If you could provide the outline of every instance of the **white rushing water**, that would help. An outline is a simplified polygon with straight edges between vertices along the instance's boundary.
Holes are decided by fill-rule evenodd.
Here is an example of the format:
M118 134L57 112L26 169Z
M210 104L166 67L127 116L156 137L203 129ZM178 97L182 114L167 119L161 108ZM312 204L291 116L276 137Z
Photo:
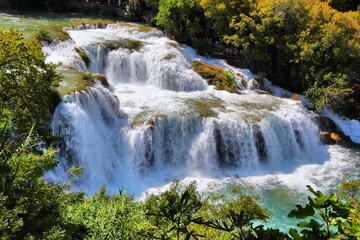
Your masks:
M54 133L61 138L61 150L58 156L60 164L54 176L62 176L71 165L78 164L84 168L84 175L73 187L91 193L97 191L103 183L113 192L121 188L138 196L147 191L154 191L166 187L172 179L179 178L184 183L194 180L198 182L200 190L209 190L209 184L222 188L238 183L249 183L255 185L258 192L268 196L267 190L286 189L295 197L304 191L306 183L324 190L333 189L342 177L342 172L358 169L359 152L337 146L328 147L321 144L313 114L305 109L300 102L246 90L254 76L248 71L232 67L222 60L205 58L198 55L190 48L169 40L159 31L141 32L137 26L111 25L104 29L69 30L72 40L44 47L44 51L48 54L47 61L60 62L79 71L90 71L105 75L110 84L109 90L98 83L84 91L65 96L56 111L52 125ZM216 90L191 69L191 64L197 59L244 74L247 82L237 79L241 95ZM80 48L87 53L92 62L88 68L76 52L75 47ZM281 226L282 219L276 215L273 226ZM265 200L264 204L271 208L275 207Z

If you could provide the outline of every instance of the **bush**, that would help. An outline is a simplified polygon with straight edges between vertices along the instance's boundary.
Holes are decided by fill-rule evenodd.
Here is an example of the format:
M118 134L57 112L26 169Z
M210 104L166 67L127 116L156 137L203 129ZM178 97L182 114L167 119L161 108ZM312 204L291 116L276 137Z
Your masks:
M230 92L235 92L236 90L237 85L235 79L235 75L231 69L227 69L229 70L224 71L224 73L222 77L222 80L220 86L216 86L219 88L217 89L223 89Z
M23 41L23 37L18 31L10 30L9 32L0 30L0 45L3 46L0 50L0 109L7 109L13 114L15 130L19 133L28 131L32 126L34 121L36 121L36 128L40 133L48 132L48 125L50 118L50 111L55 107L52 100L61 77L55 70L57 65L45 63L45 58L44 54L41 50L41 45L36 42L31 42L27 43Z
M133 197L127 195L121 192L116 195L105 195L106 190L103 185L99 192L88 198L85 195L80 203L76 203L68 207L67 212L67 216L70 221L82 226L86 229L86 235L83 239L119 239L128 240L136 239L140 230L145 224L145 216L141 208L141 204L134 202Z
M50 32L44 29L39 30L35 35L35 38L40 41L43 42L50 43L52 40L50 36Z

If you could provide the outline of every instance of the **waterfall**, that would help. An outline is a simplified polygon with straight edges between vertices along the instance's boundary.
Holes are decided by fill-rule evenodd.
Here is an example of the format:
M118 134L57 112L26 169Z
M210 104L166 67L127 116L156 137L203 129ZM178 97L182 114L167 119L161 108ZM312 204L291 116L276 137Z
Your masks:
M281 171L285 169L293 169L304 163L322 160L327 156L326 148L319 142L318 129L310 113L305 110L301 103L264 94L244 91L241 95L216 90L190 68L192 63L197 58L222 67L228 66L223 62L195 55L192 49L180 47L177 43L166 38L157 31L143 32L135 31L129 27L110 25L103 29L89 29L78 31L73 30L69 31L72 41L44 47L44 51L49 54L48 61L61 60L78 71L89 71L105 75L111 86L109 90L98 83L83 90L66 96L56 110L52 124L53 132L61 139L58 157L60 164L57 172L66 172L71 165L77 164L84 167L84 173L77 185L91 192L96 191L101 184L116 188L133 184L147 178L156 181L160 171L162 182L176 177L197 176L223 176L262 169L273 171ZM77 55L74 47L81 48L89 57L92 62L87 67Z

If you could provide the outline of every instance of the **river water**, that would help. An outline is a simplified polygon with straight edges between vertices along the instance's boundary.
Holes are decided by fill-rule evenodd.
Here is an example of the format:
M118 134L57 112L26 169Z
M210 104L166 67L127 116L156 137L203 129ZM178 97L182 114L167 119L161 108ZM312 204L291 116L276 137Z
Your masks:
M53 133L61 138L61 149L58 155L60 164L52 177L62 176L74 164L84 167L84 175L72 186L90 194L98 191L103 183L111 191L122 189L138 197L143 196L145 192L155 192L166 188L175 177L184 183L196 180L200 191L221 191L238 184L250 184L261 197L261 204L275 213L267 225L285 230L294 223L286 216L296 203L305 203L308 193L305 186L310 185L322 191L333 191L346 172L359 179L360 159L359 147L327 146L320 143L318 127L313 113L306 110L301 102L279 97L250 90L253 76L249 71L232 67L222 60L205 58L197 55L193 49L166 38L161 31L141 27L135 24L110 24L104 29L67 29L72 40L43 46L48 62L63 62L63 69L104 74L111 85L108 89L98 83L83 90L63 97L63 101L56 110L52 124ZM240 94L216 90L190 68L193 61L200 60L225 68L230 68L244 78L237 77L237 83L240 90ZM91 63L87 67L74 48L80 48L89 56Z

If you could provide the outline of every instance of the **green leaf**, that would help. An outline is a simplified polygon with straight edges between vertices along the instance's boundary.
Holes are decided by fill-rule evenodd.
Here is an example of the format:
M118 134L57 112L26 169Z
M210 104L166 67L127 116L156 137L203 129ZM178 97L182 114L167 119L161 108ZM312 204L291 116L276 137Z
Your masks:
M303 219L310 216L313 216L315 213L314 209L309 205L307 204L304 209L301 205L296 205L296 207L297 209L292 210L288 215L288 217L294 218L298 218Z
M290 228L289 233L291 237L293 237L294 240L301 240L301 237L297 230L293 228Z

